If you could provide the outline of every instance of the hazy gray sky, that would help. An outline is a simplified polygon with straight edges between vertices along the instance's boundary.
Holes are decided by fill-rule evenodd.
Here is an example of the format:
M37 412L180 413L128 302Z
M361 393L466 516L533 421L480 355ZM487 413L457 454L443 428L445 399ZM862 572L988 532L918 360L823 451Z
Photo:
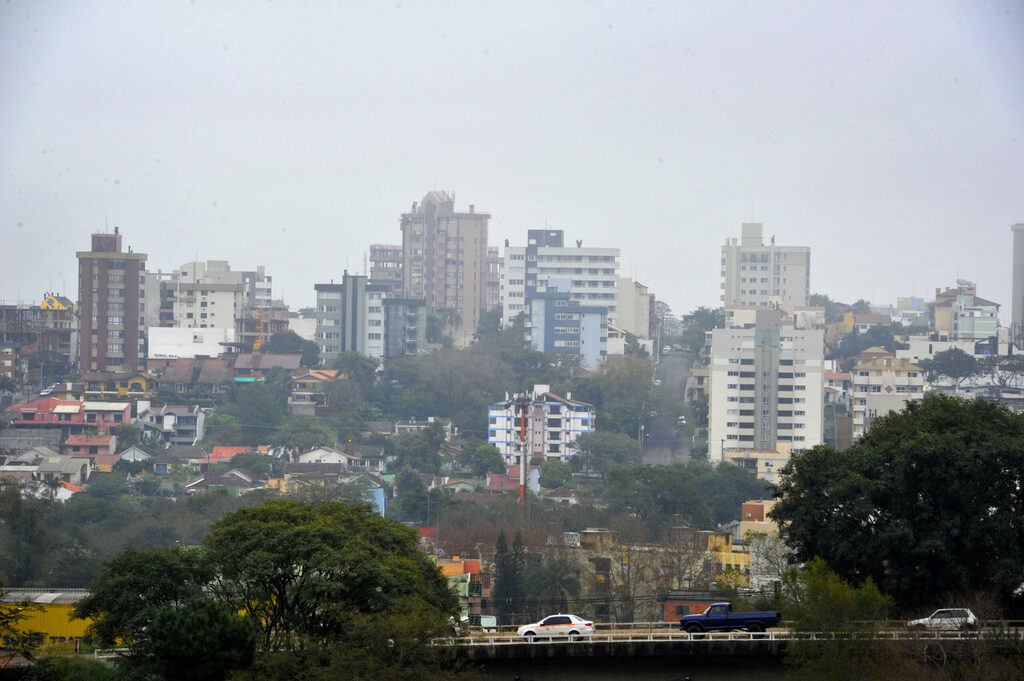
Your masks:
M569 240L622 249L623 273L634 275L680 314L701 304L718 305L720 245L747 221L760 221L779 244L812 247L811 289L844 301L894 302L898 295L928 296L961 278L977 281L980 295L1009 307L1011 223L1024 222L1024 4L1017 2L534 2L53 2L7 0L0 16L0 301L38 301L46 289L77 295L75 251L88 249L90 233L118 225L134 250L149 253L148 268L170 270L191 259L227 259L239 270L265 264L278 293L293 305L313 304L313 284L361 269L369 243L400 243L399 215L432 188L456 191L456 208L491 212L491 244L522 243L529 228L562 228Z

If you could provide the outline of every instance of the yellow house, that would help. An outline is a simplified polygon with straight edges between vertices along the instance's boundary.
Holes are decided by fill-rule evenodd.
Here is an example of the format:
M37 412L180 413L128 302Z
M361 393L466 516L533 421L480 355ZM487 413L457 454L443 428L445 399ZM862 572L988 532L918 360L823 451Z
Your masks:
M59 310L77 313L77 306L73 301L66 297L57 295L52 293L47 293L39 308L46 310Z
M84 385L84 398L88 400L120 399L131 398L143 398L152 396L157 388L157 382L155 377L145 372L88 372L82 376L81 381Z
M834 345L841 336L852 333L855 329L859 332L863 332L874 326L892 324L891 315L867 314L857 314L848 311L844 315L842 321L826 325L826 344Z

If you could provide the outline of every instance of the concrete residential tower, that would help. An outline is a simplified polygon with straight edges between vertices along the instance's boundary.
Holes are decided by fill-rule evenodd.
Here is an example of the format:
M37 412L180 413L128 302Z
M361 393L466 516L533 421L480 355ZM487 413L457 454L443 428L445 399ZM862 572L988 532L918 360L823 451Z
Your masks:
M809 289L810 249L806 247L788 247L776 246L774 235L767 246L763 243L761 223L743 223L741 240L728 239L722 248L721 273L723 279L721 299L725 307L736 306L766 307L788 302L798 307L806 307L809 303Z
M90 371L136 371L143 365L145 338L144 286L146 254L122 251L122 236L116 226L113 234L92 234L91 250L76 253L79 265L79 339L78 370L83 373Z
M1024 335L1024 223L1019 223L1010 227L1013 233L1012 258L1011 326L1011 340L1020 348L1021 344L1020 340Z
M488 285L487 248L489 214L476 212L472 204L467 213L454 212L454 195L439 191L430 191L419 205L413 203L411 211L401 216L403 294L405 298L424 299L428 311L436 314L443 310L454 310L458 316L455 328L470 337L477 328L482 314L486 310Z
M712 330L710 373L708 459L712 462L721 462L724 452L763 451L777 450L780 444L796 452L823 443L824 333L822 329L802 329L783 321L783 311L774 309L743 308L727 310L727 328Z

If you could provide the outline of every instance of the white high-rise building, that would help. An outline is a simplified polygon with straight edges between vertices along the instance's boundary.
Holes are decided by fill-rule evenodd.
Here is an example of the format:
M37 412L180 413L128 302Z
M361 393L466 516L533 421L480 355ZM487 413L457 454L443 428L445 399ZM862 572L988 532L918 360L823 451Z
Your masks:
M639 338L650 338L651 334L650 326L651 312L651 296L648 291L648 287L628 277L620 277L618 281L617 296L617 327Z
M783 323L784 312L774 309L754 309L743 315L726 315L743 324L712 330L710 370L708 459L716 463L723 459L723 452L762 451L777 451L780 444L788 445L794 453L823 443L824 335L822 328L802 329Z
M526 299L532 290L546 291L550 279L568 280L570 299L582 306L605 308L608 323L615 323L617 316L617 292L619 261L619 249L583 247L581 241L574 247L564 247L564 230L528 230L527 247L506 246L501 276L500 297L503 309L502 324L506 328L514 323L515 319L526 310Z
M521 465L524 451L529 453L527 464L551 459L567 461L577 454L574 442L582 435L594 431L595 411L593 405L571 399L571 392L562 397L551 392L550 386L537 384L530 393L510 396L506 393L504 401L489 404L488 443L497 447L506 460L507 465Z
M317 297L316 318L316 341L319 347L322 361L328 365L344 351L355 351L382 361L385 356L385 313L384 300L389 289L387 284L369 284L366 275L351 275L345 272L341 284L330 283L314 285Z
M809 280L810 262L810 249L806 247L788 247L776 246L774 235L767 246L763 242L761 223L743 223L741 239L728 239L722 248L721 273L723 279L721 299L724 307L741 306L770 307L788 302L802 308L809 304L810 288Z

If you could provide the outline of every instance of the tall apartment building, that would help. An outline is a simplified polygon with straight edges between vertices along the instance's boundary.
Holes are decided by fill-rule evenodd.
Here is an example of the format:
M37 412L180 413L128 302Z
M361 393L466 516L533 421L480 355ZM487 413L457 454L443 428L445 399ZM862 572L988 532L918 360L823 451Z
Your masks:
M502 260L499 254L499 248L488 246L486 256L487 277L486 310L490 311L500 305L500 293Z
M401 297L403 290L403 250L401 245L389 245L375 244L370 246L369 261L369 275L370 283L388 285L388 297Z
M145 270L146 254L122 250L122 236L116 226L113 234L92 234L91 250L76 252L79 267L78 366L79 372L96 371L134 371L144 366L145 346Z
M385 298L383 302L384 310L384 353L385 359L407 355L421 354L426 351L426 303L421 299L395 298Z
M998 312L999 304L981 298L976 295L976 284L959 278L956 288L943 291L937 288L933 307L934 329L939 341L981 341L997 338L999 334Z
M342 352L353 351L379 359L385 358L384 322L385 318L383 301L388 292L387 284L370 284L366 275L352 275L346 272L343 276L342 283L316 284L317 305L316 340L320 348L321 360L328 364Z
M857 439L869 431L874 421L892 411L901 411L908 401L923 400L925 380L922 369L908 360L894 357L881 347L873 347L860 354L853 369L853 419L852 430L853 438Z
M578 240L576 247L564 247L564 230L528 230L526 247L506 247L501 274L502 325L507 328L525 311L529 287L545 290L547 281L554 278L568 281L570 299L581 306L603 308L606 312L607 322L615 325L617 317L617 293L619 261L619 249L583 247Z
M736 306L750 306L765 307L789 302L800 307L809 305L810 285L809 281L810 261L810 249L806 247L788 247L776 246L774 235L767 246L763 242L761 223L743 223L741 240L728 239L722 248L721 273L723 278L721 299L725 307Z
M651 320L652 296L648 291L648 287L628 277L619 277L617 287L616 324L619 328L639 338L651 338Z
M607 356L608 325L606 308L587 305L572 297L569 288L569 280L552 278L535 287L528 287L526 301L524 338L533 349L547 354L566 365L597 369Z
M420 204L413 203L411 211L401 216L403 267L403 297L424 299L429 312L436 313L444 309L454 309L461 320L459 331L465 334L475 332L487 304L488 276L487 265L488 213L476 213L473 204L466 213L454 212L454 195L439 191L430 191Z
M1011 299L1011 339L1020 348L1024 343L1024 223L1017 223L1010 228L1013 234L1012 253L1012 267L1011 280L1012 284Z
M724 452L761 451L778 451L780 443L796 452L823 443L824 332L821 328L801 329L790 323L784 324L782 310L758 308L745 310L743 315L727 315L727 327L711 331L708 456L711 462L721 462Z
M78 331L77 308L69 298L53 293L47 293L41 304L18 303L12 304L0 304L0 348L4 349L4 359L0 364L0 375L6 375L19 384L22 380L35 381L47 385L68 373L78 360Z
M569 392L564 398L549 391L551 386L538 384L527 394L510 396L506 393L504 401L489 404L488 443L496 446L505 458L508 465L520 465L524 451L529 453L529 461L552 459L568 460L576 454L574 444L580 435L594 431L595 407L586 403L572 400ZM523 410L526 414L525 425L523 421Z
M283 302L272 300L272 279L261 264L254 270L232 270L228 261L211 260L186 263L169 273L158 272L160 304L159 324L164 327L226 329L234 330L237 344L249 347L265 342L271 336L288 330L288 311Z

